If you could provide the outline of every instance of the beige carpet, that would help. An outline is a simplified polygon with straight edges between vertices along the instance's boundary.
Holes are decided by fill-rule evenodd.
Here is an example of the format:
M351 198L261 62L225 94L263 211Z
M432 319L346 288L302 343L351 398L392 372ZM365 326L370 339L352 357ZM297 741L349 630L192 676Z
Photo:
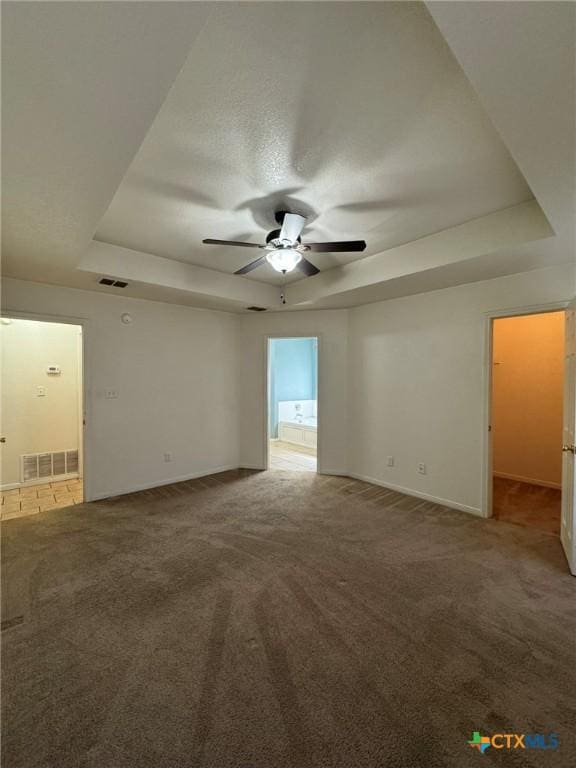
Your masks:
M558 538L543 532L473 517L355 481L276 471L267 473L237 472L3 523L4 761L5 768L412 768L442 766L575 766L575 580L568 574ZM473 732L558 733L561 742L557 751L523 750L479 753L467 744Z
M561 518L561 490L520 482L494 476L493 485L493 514L495 518L511 523L539 529L560 536Z

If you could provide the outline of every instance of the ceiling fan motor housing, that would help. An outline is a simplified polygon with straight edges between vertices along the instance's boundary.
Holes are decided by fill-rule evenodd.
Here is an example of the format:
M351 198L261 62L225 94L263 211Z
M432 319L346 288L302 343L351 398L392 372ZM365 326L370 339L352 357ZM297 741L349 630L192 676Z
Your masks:
M290 247L290 245L285 245L280 239L281 229L275 229L270 232L266 237L266 244L272 243L279 248L286 247ZM298 237L296 242L300 243L302 238Z

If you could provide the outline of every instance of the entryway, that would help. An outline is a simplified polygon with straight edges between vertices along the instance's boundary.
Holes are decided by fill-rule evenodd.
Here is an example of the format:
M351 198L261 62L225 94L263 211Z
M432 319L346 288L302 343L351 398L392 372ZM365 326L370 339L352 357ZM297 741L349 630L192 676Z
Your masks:
M83 348L82 325L11 317L1 317L0 340L2 356L2 385L1 400L2 420L1 453L1 495L0 518L4 520L71 506L82 503L84 498L83 475Z
M317 472L318 396L318 339L314 337L299 337L295 338L268 338L268 427L267 431L268 453L268 469L273 470Z
M561 518L562 454L565 312L559 311L493 319L492 328L492 363L491 418L493 494L492 509L494 518L526 527L533 527L556 535L560 534Z

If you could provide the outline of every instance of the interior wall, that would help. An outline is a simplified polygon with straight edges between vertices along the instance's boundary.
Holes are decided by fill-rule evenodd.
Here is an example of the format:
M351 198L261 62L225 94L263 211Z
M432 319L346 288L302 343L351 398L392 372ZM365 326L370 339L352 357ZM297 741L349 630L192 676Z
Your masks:
M487 399L487 319L491 313L571 300L575 269L566 265L344 310L283 312L241 316L5 279L3 309L86 319L86 347L89 367L87 457L92 469L92 485L87 488L88 498L102 497L237 466L263 468L266 464L266 384L265 355L267 336L319 336L318 400L320 436L320 473L351 474L476 513L483 509L484 424ZM125 326L119 318L124 311L132 314L134 322ZM417 463L426 463L426 475L417 473ZM118 392L118 398L105 398L108 389ZM173 462L164 462L163 453L172 453ZM394 467L387 466L387 456L394 456Z
M564 345L564 312L555 312L515 317L496 319L493 325L492 414L493 470L496 475L512 479L554 487L560 487L562 466L562 432Z
M278 429L278 402L290 400L317 400L316 343L316 339L308 338L295 338L293 339L273 339L270 344L269 357L270 378L269 383L269 438L276 438Z
M438 500L477 514L484 513L485 418L487 399L487 318L492 312L571 300L575 270L568 266L540 270L350 309L349 422L349 467L351 474ZM418 474L419 462L426 463L426 474ZM394 456L394 467L387 466L387 456Z
M348 466L347 410L348 406L347 386L348 356L348 310L328 310L322 311L263 313L248 316L244 315L239 318L240 328L240 458L242 467L264 468L266 464L266 336L318 336L318 370L319 472L345 474Z
M79 326L14 319L0 324L0 340L2 363L0 404L2 415L2 435L7 439L0 452L2 486L15 486L21 483L21 455L79 449L79 439L81 418L80 381L81 355L80 340L81 330ZM48 365L59 365L62 372L58 375L47 374Z
M9 310L85 319L85 352L88 369L85 473L88 484L86 494L88 499L104 497L238 466L237 391L237 318L229 314L79 290L6 279L3 283L3 312L9 314ZM122 313L130 313L133 322L125 325L121 320Z

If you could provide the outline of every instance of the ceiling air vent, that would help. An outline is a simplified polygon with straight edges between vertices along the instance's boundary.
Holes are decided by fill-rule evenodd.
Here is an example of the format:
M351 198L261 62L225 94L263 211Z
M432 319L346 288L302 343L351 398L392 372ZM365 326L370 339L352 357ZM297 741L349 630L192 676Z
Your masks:
M248 308L246 309L250 311L259 312L266 311L267 308L259 307L255 306L246 307Z
M124 281L117 280L109 278L102 278L99 280L99 284L116 287L123 288L127 287L128 283Z

